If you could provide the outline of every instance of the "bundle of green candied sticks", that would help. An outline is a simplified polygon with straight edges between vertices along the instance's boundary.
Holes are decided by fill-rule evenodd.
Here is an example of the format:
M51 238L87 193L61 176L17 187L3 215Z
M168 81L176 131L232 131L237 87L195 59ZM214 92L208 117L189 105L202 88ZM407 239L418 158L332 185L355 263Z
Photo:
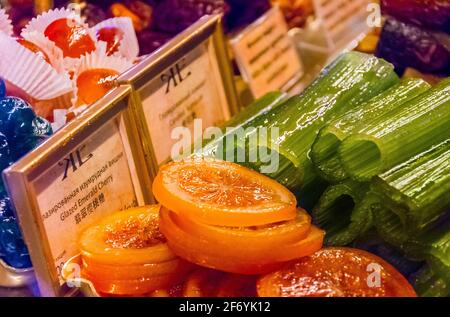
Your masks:
M370 55L351 52L342 55L322 72L320 76L301 94L287 99L279 93L272 93L258 100L232 121L233 128L220 139L210 143L203 148L203 154L229 160L260 170L264 162L257 159L236 160L239 153L248 153L250 149L261 148L278 153L279 168L269 175L296 193L301 206L312 211L314 222L327 231L326 241L328 245L350 245L375 228L382 240L403 253L409 259L428 263L416 276L415 283L420 294L429 295L450 295L450 221L445 220L450 214L450 77L432 87L421 79L399 79L390 63ZM268 142L261 143L248 141L259 127L276 127L279 133ZM245 131L243 137L235 138L236 128Z

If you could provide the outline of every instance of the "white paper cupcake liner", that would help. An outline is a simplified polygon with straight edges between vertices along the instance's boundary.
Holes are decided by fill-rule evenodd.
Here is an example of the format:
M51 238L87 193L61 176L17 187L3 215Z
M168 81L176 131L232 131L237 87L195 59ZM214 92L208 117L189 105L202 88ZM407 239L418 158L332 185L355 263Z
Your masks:
M8 15L4 9L0 8L0 32L2 32L6 34L11 36L13 34L13 30L12 21L10 20Z
M120 74L129 69L133 64L132 62L123 57L119 56L106 56L106 43L101 41L98 43L98 47L96 51L85 55L80 58L79 62L76 67L73 79L75 89L74 90L75 97L73 98L72 103L75 107L77 104L77 91L76 84L78 76L82 73L87 70L94 69L109 69L117 71ZM80 106L76 107L79 108Z
M73 91L73 85L68 75L58 73L53 67L40 57L21 45L14 39L0 32L0 47L7 48L0 51L0 74L7 80L24 91L33 98L40 100L49 100L63 95Z
M52 65L59 74L67 72L64 65L64 58L62 50L58 47L57 47L55 43L51 41L42 33L35 31L31 31L33 32L23 33L24 39L31 42L35 44L45 52L49 58Z
M139 46L137 38L131 19L128 17L120 17L116 18L111 18L103 21L99 23L92 28L96 36L99 30L105 27L115 27L123 31L124 35L119 47L118 51L113 55L120 55L126 58L131 61L135 61L139 54Z
M35 17L26 25L22 31L21 35L24 37L24 33L27 33L35 31L44 34L45 30L50 24L56 20L64 18L73 19L78 23L83 25L87 25L82 17L74 11L64 8L50 10L42 14Z

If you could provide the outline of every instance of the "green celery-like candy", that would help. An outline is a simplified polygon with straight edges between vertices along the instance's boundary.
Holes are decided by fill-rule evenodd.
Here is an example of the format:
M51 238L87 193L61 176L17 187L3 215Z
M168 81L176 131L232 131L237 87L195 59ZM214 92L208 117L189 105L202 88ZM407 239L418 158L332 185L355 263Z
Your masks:
M419 270L411 280L411 283L419 296L424 297L446 297L450 296L450 284L448 283L439 276L439 274L436 274L430 266L426 264L424 267Z
M278 91L273 91L275 92L270 92L261 97L257 99L249 105L245 107L238 113L229 120L224 127L236 127L241 126L246 123L252 120L258 116L262 114L266 113L286 99L286 94Z
M416 98L389 112L368 124L356 134L345 139L339 148L339 154L340 160L346 172L354 179L360 181L368 181L373 177L425 150L434 144L441 142L450 137L450 77L443 80L438 84Z
M233 150L236 148L238 140L235 138L229 139L231 144L226 144L227 136L233 136L238 130L242 129L245 124L251 121L260 115L267 112L283 103L286 97L286 94L279 92L270 92L256 100L246 107L227 122L225 124L221 129L221 135L217 137L217 135L205 136L205 140L202 140L202 147L198 148L199 142L197 145L194 155L202 155L208 157L214 157L218 159L226 160L227 146Z
M385 207L391 209L399 218L405 231L414 234L424 231L431 227L441 218L445 215L450 207L450 139L440 143L383 173L373 178L372 188L379 196ZM450 113L450 104L448 110Z
M338 153L338 149L344 139L352 134L356 133L374 120L383 116L388 112L397 108L404 103L416 97L430 88L430 85L421 79L405 79L355 109L351 110L322 128L313 145L311 151L311 158L320 176L332 183L343 181L348 177L339 159Z
M292 165L287 172L280 173L285 178L281 180L286 184L296 184L291 179L297 180L299 176L294 173L300 173L303 188L318 179L308 155L312 144L320 129L332 119L370 99L397 83L399 80L393 69L392 65L371 55L355 52L350 52L342 55L330 65L322 71L321 75L301 94L293 97L281 105L247 123L246 127L262 127L278 129L278 137L272 139L269 145L270 149L278 153L282 161L290 161ZM253 165L256 169L260 166L249 161L249 166ZM268 147L266 144L257 146Z
M326 244L336 246L348 245L356 239L366 233L373 226L371 207L374 197L368 192L369 188L369 183L359 183L349 180L331 186L326 190L313 210L312 215L314 223L326 231L326 236L325 238Z

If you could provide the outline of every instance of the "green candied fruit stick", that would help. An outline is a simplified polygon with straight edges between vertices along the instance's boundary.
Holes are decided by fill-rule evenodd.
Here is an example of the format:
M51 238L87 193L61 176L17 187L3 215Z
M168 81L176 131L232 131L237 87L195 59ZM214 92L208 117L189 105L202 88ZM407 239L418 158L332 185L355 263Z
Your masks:
M386 205L396 209L404 221L404 230L413 233L424 232L445 215L450 208L450 138L443 142L433 146L429 149L377 176L373 180L372 189L383 197Z
M346 181L331 186L324 192L312 213L313 221L320 227L326 231L326 244L337 246L347 245L367 232L373 225L371 207L375 201L376 197L368 193L369 188L369 184L358 183L351 181Z
M390 111L396 109L406 102L416 97L430 88L430 85L421 79L405 79L365 103L341 116L322 128L312 147L311 156L313 162L320 176L330 182L335 183L345 180L348 176L339 159L338 153L338 149L344 139L363 128L374 120L383 116Z
M310 182L314 182L317 177L310 161L308 153L320 129L332 119L366 101L400 81L395 73L392 65L383 60L370 55L355 52L351 52L342 55L326 68L316 80L300 95L292 97L288 101L251 121L245 126L256 127L263 126L269 128L277 128L279 132L279 137L273 141L271 146L275 148L277 152L293 164L292 170L296 169L302 174L300 178L305 180L302 187L308 187ZM297 175L291 174L293 178L299 179Z
M368 181L374 176L385 171L402 162L424 151L433 145L442 142L450 137L450 77L443 80L434 87L398 108L389 112L385 116L373 121L356 134L345 139L339 148L339 158L344 168L351 178L360 181Z

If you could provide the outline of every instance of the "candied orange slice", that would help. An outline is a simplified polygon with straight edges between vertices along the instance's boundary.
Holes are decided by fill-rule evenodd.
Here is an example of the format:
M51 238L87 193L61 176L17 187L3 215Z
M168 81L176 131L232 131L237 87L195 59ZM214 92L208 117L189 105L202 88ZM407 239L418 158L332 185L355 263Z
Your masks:
M161 168L153 183L153 193L157 200L164 206L178 214L207 224L225 226L256 226L294 219L296 215L296 198L289 190L275 181L259 173L236 164L223 161L216 161L195 158L191 160L169 163Z
M175 256L166 244L166 240L159 229L159 218L158 216L160 207L156 205L134 208L124 211L118 212L105 218L98 224L90 227L82 233L79 243L83 259L100 264L115 265L138 265L163 262L175 259Z
M108 92L115 87L115 81L119 74L117 71L109 69L89 69L79 74L77 79L78 97L77 105L89 105L93 103L102 97Z
M193 265L181 259L175 259L163 262L137 265L122 265L120 266L97 263L87 258L83 258L82 265L84 270L89 274L98 278L103 279L124 280L128 280L151 277L161 275L173 274L186 271L193 267Z
M255 249L262 249L266 250L271 247L275 248L285 244L303 239L308 235L311 227L311 217L302 209L298 209L297 216L295 219L283 222L260 226L246 227L230 227L207 225L178 215L173 213L171 215L175 223L183 230L196 237L220 244L225 242L229 245L233 247L237 245L248 250Z
M129 296L138 295L143 295L159 289L164 289L176 284L183 277L180 275L175 275L171 274L131 280L113 280L99 279L86 273L83 274L85 278L93 282L94 285L97 292L108 294Z
M206 267L232 273L244 274L248 275L265 273L280 267L281 263L309 255L321 248L323 242L324 232L313 226L306 237L289 243L285 243L276 247L270 244L265 247L263 243L258 247L250 247L244 243L238 243L227 241L224 237L223 241L215 241L195 236L184 230L178 226L174 218L175 214L162 207L160 214L161 219L160 222L161 230L166 237L168 245L174 253L190 262Z
M378 257L365 251L349 248L325 248L290 264L281 269L260 277L257 283L257 291L259 296L268 297L417 297L415 291L405 278L394 268L385 261ZM378 282L374 274L379 274Z

